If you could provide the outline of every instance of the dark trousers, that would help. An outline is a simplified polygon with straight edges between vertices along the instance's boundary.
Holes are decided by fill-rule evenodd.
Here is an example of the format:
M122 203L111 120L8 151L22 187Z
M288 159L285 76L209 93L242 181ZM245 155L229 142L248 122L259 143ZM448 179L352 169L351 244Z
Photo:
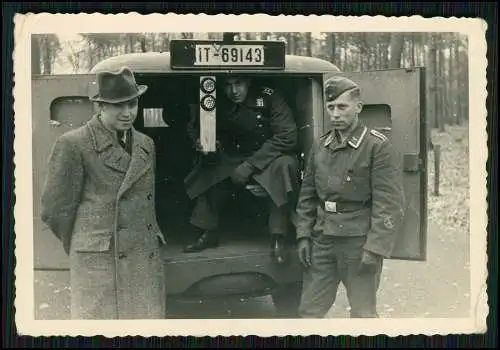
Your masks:
M205 230L216 230L219 226L221 204L226 200L234 188L229 180L226 180L210 188L208 191L197 197L194 209L190 221L192 225ZM288 221L289 209L287 205L279 207L276 206L272 200L268 196L269 214L268 223L270 234L274 234L285 235L288 228Z
M381 262L374 274L370 273L359 274L358 270L361 261L362 249L367 237L337 237L320 234L313 237L312 241L311 266L305 271L303 281L303 288L299 313L301 318L323 318L335 302L339 284L341 281L346 288L348 298L351 309L351 318L377 318L376 301L376 295L379 287L382 264Z

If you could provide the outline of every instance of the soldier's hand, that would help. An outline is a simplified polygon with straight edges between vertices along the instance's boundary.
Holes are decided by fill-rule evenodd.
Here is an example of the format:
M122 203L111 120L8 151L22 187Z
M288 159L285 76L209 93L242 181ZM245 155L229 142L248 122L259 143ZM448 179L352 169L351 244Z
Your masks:
M197 139L194 145L194 149L198 152L202 153L205 155L206 155L210 152L204 151L204 150L201 144L201 143L200 139ZM222 145L221 145L220 141L216 141L216 151L220 151L222 149Z
M237 167L236 167L231 176L232 182L238 185L243 185L247 183L249 179L249 178L253 172L253 166L248 163L244 162Z
M200 139L197 139L194 145L195 150L198 152L202 153L206 155L207 153L208 152L204 151L200 141Z
M362 254L361 261L359 268L359 274L374 274L376 271L382 258L382 257L378 255L368 251L364 250Z
M160 232L159 231L156 235L156 236L158 240L161 245L165 245L167 243L165 239L164 234Z
M300 238L298 242L297 247L299 259L302 264L306 267L310 267L311 265L311 246L310 239L308 238Z

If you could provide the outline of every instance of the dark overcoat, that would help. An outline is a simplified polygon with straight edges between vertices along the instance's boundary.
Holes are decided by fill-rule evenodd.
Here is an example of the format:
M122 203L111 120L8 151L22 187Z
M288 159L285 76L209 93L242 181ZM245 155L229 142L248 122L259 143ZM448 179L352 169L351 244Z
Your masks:
M156 220L154 179L155 175L155 149L153 140L132 128L132 151L130 155L122 148L96 115L85 125L62 135L55 143L48 164L48 173L42 196L42 219L60 240L69 256L70 265L71 305L71 315L73 319L136 319L165 318L165 284L164 265L160 252L160 246L164 241Z
M292 111L278 92L266 87L250 88L247 98L239 106L229 103L224 104L217 110L217 139L220 143L220 150L209 160L202 156L186 178L185 182L188 196L192 199L207 191L210 187L230 177L235 167L245 161L253 165L256 170L251 179L265 189L269 196L277 206L282 206L295 198L298 189L299 177L298 169L297 128ZM199 129L198 122L199 116L197 108L192 108L191 122L188 126L188 131L193 142L198 138Z
M390 257L398 233L403 224L405 203L403 183L403 174L400 162L391 142L380 132L370 129L359 122L345 142L341 143L336 141L333 133L329 132L315 142L309 155L297 206L297 239L311 236L313 232L320 232L326 235L349 237L366 236L364 249L385 257Z

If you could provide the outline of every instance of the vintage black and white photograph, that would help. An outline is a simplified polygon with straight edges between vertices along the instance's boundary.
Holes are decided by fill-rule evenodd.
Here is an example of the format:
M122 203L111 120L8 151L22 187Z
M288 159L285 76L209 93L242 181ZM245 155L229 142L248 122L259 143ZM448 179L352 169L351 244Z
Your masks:
M487 311L486 287L486 24L476 19L377 18L165 15L30 15L17 16L15 52L16 276L16 324L21 333L36 335L84 335L353 334L436 334L485 332Z

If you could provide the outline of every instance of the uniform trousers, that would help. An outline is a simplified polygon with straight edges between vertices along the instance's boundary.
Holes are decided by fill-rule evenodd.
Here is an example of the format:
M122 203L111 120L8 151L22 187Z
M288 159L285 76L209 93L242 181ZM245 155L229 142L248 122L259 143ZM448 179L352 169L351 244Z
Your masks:
M373 273L359 273L363 247L366 241L366 236L349 237L335 236L315 233L311 241L311 265L303 274L303 288L299 310L300 318L323 318L335 302L340 281L344 284L351 309L350 318L377 318L376 297L380 282L380 276L382 269L382 260Z
M219 226L221 204L230 196L234 187L229 179L228 179L211 187L204 193L198 196L190 220L191 225L195 226L204 230L216 230ZM289 209L288 205L277 207L268 195L269 214L268 225L270 234L282 235L286 235L288 227Z

